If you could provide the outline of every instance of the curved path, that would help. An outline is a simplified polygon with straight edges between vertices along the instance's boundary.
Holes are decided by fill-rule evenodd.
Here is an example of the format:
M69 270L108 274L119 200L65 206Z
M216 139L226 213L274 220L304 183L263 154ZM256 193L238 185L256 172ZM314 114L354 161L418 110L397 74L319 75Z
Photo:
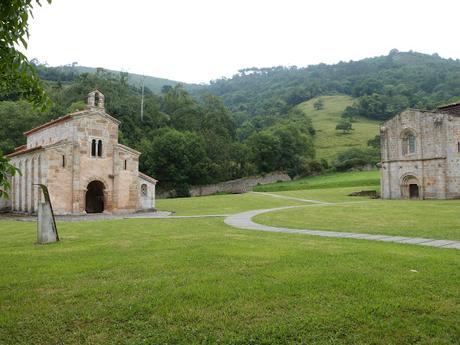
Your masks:
M283 207L267 209L255 210L227 216L224 221L226 224L239 229L263 231L298 234L303 234L326 237L347 238L378 241L389 242L427 246L442 248L460 249L460 241L444 240L438 240L425 238L411 237L406 237L386 235L371 234L347 232L325 231L320 230L298 229L293 229L269 226L256 223L252 220L253 217L260 214L281 210L300 207L306 207L304 206L286 206L288 207Z

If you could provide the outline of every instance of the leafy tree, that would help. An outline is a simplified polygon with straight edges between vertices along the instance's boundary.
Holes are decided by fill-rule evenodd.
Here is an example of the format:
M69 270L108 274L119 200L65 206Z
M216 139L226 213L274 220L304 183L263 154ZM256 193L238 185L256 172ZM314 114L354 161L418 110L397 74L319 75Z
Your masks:
M336 126L335 130L341 130L343 134L348 134L352 129L353 131L352 124L350 121L343 119L341 120L340 120Z
M288 125L279 125L255 134L249 138L248 145L252 152L252 160L260 173L265 173L275 171L284 171L293 177L299 174L306 159L313 159L315 154L313 143L310 136L304 133L297 127L293 124Z
M18 50L18 46L22 46L27 49L27 40L29 36L27 20L32 13L34 2L33 0L9 0L0 2L0 99L11 94L13 91L22 95L37 105L43 106L47 104L48 99L34 68L29 62L26 56ZM7 191L9 190L10 186L7 178L9 174L14 175L16 170L3 155L0 149L0 197L8 197ZM35 2L40 5L39 1Z
M315 110L320 110L324 108L324 103L322 99L320 97L318 100L314 102L313 106Z
M351 106L347 106L343 112L341 116L345 119L351 122L353 122L358 114L358 110L355 107Z
M368 140L367 143L368 146L371 147L375 148L380 149L380 135L376 135L375 137Z
M144 140L142 144L143 153L146 157L143 165L148 173L160 180L162 189L176 188L179 195L183 195L186 187L192 184L199 184L206 183L207 169L209 162L206 158L206 153L203 139L196 134L188 132L182 132L172 129L167 129L161 133L151 142Z
M380 157L378 149L372 147L364 149L352 148L342 152L338 154L332 165L338 171L345 171L354 168L358 168L369 164L374 165L380 160Z
M7 158L3 156L2 152L0 150L0 198L9 198L9 196L8 191L9 191L11 187L10 183L8 179L8 176L12 176L21 172L9 163Z
M26 0L8 0L0 2L0 95L8 94L13 91L18 92L36 105L42 106L49 102L41 82L33 66L22 52L17 48L21 46L27 49L27 41L29 37L28 24L28 19L32 14L32 10L35 3L40 5L40 1ZM47 0L50 4L52 0Z
M279 167L279 159L282 153L280 139L268 130L266 130L255 134L250 137L248 141L248 145L251 149L252 153L252 160L256 166L259 172L265 173L277 170Z

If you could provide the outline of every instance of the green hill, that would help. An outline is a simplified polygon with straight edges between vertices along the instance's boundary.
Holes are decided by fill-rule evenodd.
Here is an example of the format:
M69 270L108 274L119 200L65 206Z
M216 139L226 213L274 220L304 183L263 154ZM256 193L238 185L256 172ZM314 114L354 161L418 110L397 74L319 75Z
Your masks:
M324 96L320 97L324 105L323 109L319 110L315 110L313 106L318 97L302 103L297 106L300 109L312 119L313 125L316 130L315 141L315 146L317 154L317 158L323 158L329 161L333 159L338 153L352 147L362 148L367 146L367 140L375 137L378 133L379 121L372 120L360 117L353 124L354 130L349 134L343 134L335 130L336 124L341 118L341 114L346 107L353 104L353 98L343 95L336 95L332 96Z
M144 84L148 88L155 93L159 93L161 91L162 87L166 85L170 86L174 86L180 83L186 85L184 83L177 81L161 78L150 76L145 75ZM135 86L140 86L142 81L142 75L138 74L128 73L128 83ZM81 66L77 66L77 69L84 73L95 73L98 68L87 67ZM109 70L104 70L118 75L121 71Z
M36 67L39 75L42 80L53 81L58 81L71 83L79 75L85 73L96 73L99 68L89 67L85 66L71 65L52 67L36 64ZM164 85L173 86L181 83L187 87L193 87L193 84L187 84L177 81L145 75L145 79L144 80L145 86L155 93L159 93ZM143 76L139 74L128 73L128 83L139 88ZM115 75L119 75L120 71L107 69L103 69L103 71Z

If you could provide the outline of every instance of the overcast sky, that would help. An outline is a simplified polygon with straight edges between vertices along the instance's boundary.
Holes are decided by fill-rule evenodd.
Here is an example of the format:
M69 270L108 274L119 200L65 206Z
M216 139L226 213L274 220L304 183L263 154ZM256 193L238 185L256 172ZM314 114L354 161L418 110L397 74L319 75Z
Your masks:
M195 83L204 82L224 76L230 77L240 68L285 65L305 66L312 64L354 60L386 54L393 48L403 51L412 50L431 54L436 52L446 58L460 58L459 27L460 0L317 0L161 0L54 0L50 6L43 0L43 7L35 9L30 28L31 35L27 55L54 66L76 62L80 65L113 69Z

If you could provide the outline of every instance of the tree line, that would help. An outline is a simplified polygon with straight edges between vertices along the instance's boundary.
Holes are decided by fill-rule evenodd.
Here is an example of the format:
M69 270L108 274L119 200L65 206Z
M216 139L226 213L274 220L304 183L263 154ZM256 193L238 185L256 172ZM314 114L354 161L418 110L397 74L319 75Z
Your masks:
M129 84L127 73L113 74L100 69L95 73L84 73L73 76L67 81L67 74L57 81L51 80L44 81L46 91L53 105L45 110L35 109L18 94L12 93L0 95L0 150L7 154L25 142L23 132L35 126L67 113L84 109L88 91L97 88L104 94L106 111L120 121L120 142L141 151L140 170L160 180L162 189L175 189L179 195L187 195L189 186L212 183L263 173L282 170L292 175L305 174L321 165L314 160L315 154L312 138L315 132L310 120L301 112L291 111L269 125L265 124L242 139L238 134L238 125L234 115L224 104L220 97L207 93L194 97L181 85L163 87L161 94L155 94L145 87L144 98L144 116L140 119L141 88ZM59 74L59 69L54 69L48 76Z

